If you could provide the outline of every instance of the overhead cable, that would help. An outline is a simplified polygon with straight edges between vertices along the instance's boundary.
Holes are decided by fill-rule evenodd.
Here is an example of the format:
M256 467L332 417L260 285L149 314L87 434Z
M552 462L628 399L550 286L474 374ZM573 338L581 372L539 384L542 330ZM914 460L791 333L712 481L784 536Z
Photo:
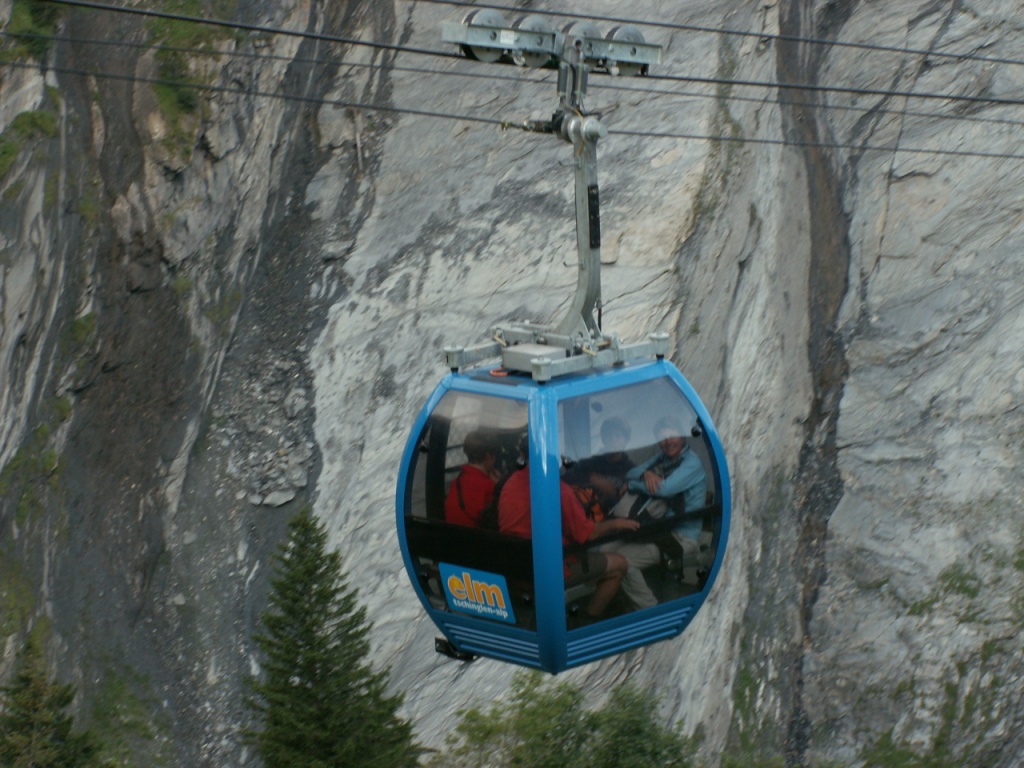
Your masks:
M942 156L1024 160L1024 154L948 149L936 149L895 145L874 145L834 142L822 142L722 135L708 135L672 132L643 131L623 129L609 129L609 134L646 138L657 138L681 140L696 140L731 143L810 148L839 149L858 152L916 154Z
M406 114L423 117L453 120L493 125L501 127L508 127L507 122L494 118L460 114L456 115L436 111L397 107L384 104L303 96L297 94L247 89L185 81L179 81L135 75L124 75L116 73L85 70L76 68L52 66L47 67L47 71L56 73L132 82L136 82L180 88L185 88L210 92L258 98L268 98L327 106ZM3 62L0 66L37 69L38 65L22 62Z
M928 100L954 101L981 104L1019 106L1024 105L1024 99L1017 99L1002 97L974 95L960 95L944 93L876 89L852 87L819 85L811 83L795 83L771 81L741 80L722 78L674 75L650 75L648 79L661 81L699 83L733 87L737 86L818 92L839 93L862 96L918 98Z
M459 53L416 48L405 45L331 35L309 31L267 26L214 18L208 18L141 8L118 6L86 0L44 0L47 2L66 6L170 20L181 21L259 33L296 37L333 43L367 47L383 50L448 58L462 58Z
M278 34L357 46L363 46L392 51L460 60L464 58L460 53L433 50L377 41L369 41L298 30L264 26L220 19L212 19L131 7L122 7L86 0L45 0L50 2L68 6L196 23L268 34ZM893 96L1002 105L1023 105L1024 100L998 97L972 96L925 92L895 91L823 85L813 83L736 80L724 78L656 74L648 77L655 80L766 88L778 88L877 96ZM472 8L493 8L510 10L506 7L474 3ZM448 4L463 5L452 0L412 0L416 2L444 2ZM650 24L656 26L664 24L623 20L632 23ZM558 13L571 18L582 15L569 13ZM616 17L599 17L613 22ZM553 10L542 13L557 15Z
M668 89L658 89L640 86L627 85L623 82L615 82L610 79L604 79L591 83L591 88L601 90L605 89L682 98L697 98L733 102L743 102L761 104L769 103L781 106L801 106L824 110L840 112L846 111L867 114L892 115L903 117L918 117L942 121L967 122L1021 126L1020 118L1003 118L951 113L931 112L880 107L877 102L861 106L857 105L796 101L783 98L770 99L766 97L742 96L731 92L726 94Z
M119 40L109 40L0 31L0 36L16 39L33 39L74 44L132 48L211 56L223 56L253 60L280 61L299 64L320 65L333 64L347 68L380 69L380 63L341 61L322 58L292 57L277 54L176 46ZM890 114L898 116L981 123L1019 125L1020 119L1003 118L886 108L873 104L863 106L814 102L807 103L779 98L771 102L783 106L804 106L835 111L850 111L875 114ZM658 95L679 98L696 98L765 104L766 98L743 96L732 93L713 93L650 88L632 84L636 79L608 78L595 78L591 83L591 88ZM521 69L518 76L484 74L480 72L469 72L459 69L441 70L392 64L388 64L387 70L407 73L542 84L550 81L548 70L541 70L543 78L531 78L527 75L539 70ZM733 81L712 80L709 84L719 85ZM879 91L880 97L887 97L894 92Z
M72 44L130 48L207 56L237 58L255 61L276 61L317 66L336 65L343 68L383 69L380 63L351 61L318 57L289 56L252 51L200 48L118 40L86 38L28 33L14 33L2 30L0 36L16 39L29 39ZM542 77L533 79L520 77L484 74L479 72L466 72L455 70L443 70L392 64L388 63L386 70L429 75L449 75L474 79L503 80L519 83L523 82L541 84L551 80L550 73L542 70Z
M445 120L491 125L506 129L536 130L524 123L474 115L458 114L373 103L305 96L295 94L236 88L216 85L86 70L66 67L48 67L48 72L159 85L255 98L270 98L316 105L366 110ZM610 134L648 138L726 142L779 146L812 147L827 149L845 149L864 152L905 153L966 157L1024 160L1024 154L895 146L890 145L882 146L819 142L803 142L794 140L668 132L641 131L622 129L610 129ZM38 64L25 62L5 62L4 66L37 69Z

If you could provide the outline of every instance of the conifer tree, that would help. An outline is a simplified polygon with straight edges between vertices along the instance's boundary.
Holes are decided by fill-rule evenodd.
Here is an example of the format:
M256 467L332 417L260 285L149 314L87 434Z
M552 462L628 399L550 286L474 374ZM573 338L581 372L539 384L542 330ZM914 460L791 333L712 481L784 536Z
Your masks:
M254 638L262 655L262 674L252 681L253 696L248 701L261 720L261 726L248 732L266 768L325 768L339 766L358 768L399 768L416 765L419 751L413 739L411 725L396 714L403 697L386 695L388 671L374 671L367 658L370 650L365 608L357 604L357 591L349 587L337 552L328 551L325 530L307 509L290 521L287 538L275 560L268 611L263 615L263 631Z
M75 694L74 686L57 684L50 679L41 647L33 636L29 635L16 660L13 681L0 689L0 765L10 768L85 768L99 764L97 743L89 732L72 733L73 718L64 711L70 706Z

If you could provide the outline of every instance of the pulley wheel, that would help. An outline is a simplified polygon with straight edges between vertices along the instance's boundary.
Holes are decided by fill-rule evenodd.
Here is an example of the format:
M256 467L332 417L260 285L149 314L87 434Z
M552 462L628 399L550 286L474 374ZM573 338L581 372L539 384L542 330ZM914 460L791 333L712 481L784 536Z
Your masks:
M622 25L611 28L605 39L620 42L631 42L644 43L645 39L639 29L630 25ZM627 61L615 61L609 60L607 64L609 73L625 77L636 76L641 74L643 70L643 64Z
M472 24L476 26L492 27L496 28L491 31L491 38L496 46L499 44L499 29L507 28L507 23L501 13L492 9L478 9L469 13L463 20L463 24ZM499 47L488 47L463 45L462 50L466 56L475 60L487 63L497 62L503 54L503 49Z
M603 36L595 23L588 21L572 21L563 28L563 33L568 37L576 37L584 39L583 50L583 55L585 59L595 59L591 44L586 43L586 39L603 39Z
M520 32L517 46L542 46L544 42L544 36L555 31L544 16L538 15L530 15L518 18L512 26ZM547 65L551 58L551 53L546 51L542 52L520 49L514 52L514 59L518 65L521 61L523 65L537 68L541 68ZM531 35L530 32L541 33L536 35Z

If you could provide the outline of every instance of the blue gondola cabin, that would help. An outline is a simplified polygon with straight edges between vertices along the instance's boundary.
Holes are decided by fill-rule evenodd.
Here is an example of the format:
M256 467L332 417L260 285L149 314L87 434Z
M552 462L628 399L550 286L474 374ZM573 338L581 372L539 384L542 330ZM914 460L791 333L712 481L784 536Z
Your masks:
M660 359L574 374L539 383L527 375L476 369L448 375L435 390L417 420L405 450L397 490L397 524L404 562L418 597L444 637L438 639L437 648L457 658L490 657L554 673L682 633L708 595L724 556L730 509L729 479L724 453L709 415L688 381L669 363ZM613 580L612 565L628 565Z

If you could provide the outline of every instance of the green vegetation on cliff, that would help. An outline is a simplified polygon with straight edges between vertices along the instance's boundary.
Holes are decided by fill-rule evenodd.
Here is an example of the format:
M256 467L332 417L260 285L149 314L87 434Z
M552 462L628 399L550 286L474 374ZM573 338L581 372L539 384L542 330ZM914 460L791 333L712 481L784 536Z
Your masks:
M41 138L54 138L58 132L56 115L48 110L33 110L18 114L0 136L0 178L4 177L12 168L24 144L29 141Z
M48 51L57 20L61 10L59 6L40 0L13 0L10 18L4 30L14 44L0 52L0 61L20 58L30 58L42 59Z
M204 72L204 58L218 60L217 42L231 36L231 32L223 27L208 25L182 19L154 18L149 23L151 42L156 46L157 82L153 86L160 108L169 125L169 133L165 140L171 152L187 151L191 144L191 128L186 118L196 115L201 105L202 86L212 83L212 77ZM212 3L202 3L198 0L171 0L161 4L160 10L185 17L206 18L231 18L235 12L235 0L216 0Z

